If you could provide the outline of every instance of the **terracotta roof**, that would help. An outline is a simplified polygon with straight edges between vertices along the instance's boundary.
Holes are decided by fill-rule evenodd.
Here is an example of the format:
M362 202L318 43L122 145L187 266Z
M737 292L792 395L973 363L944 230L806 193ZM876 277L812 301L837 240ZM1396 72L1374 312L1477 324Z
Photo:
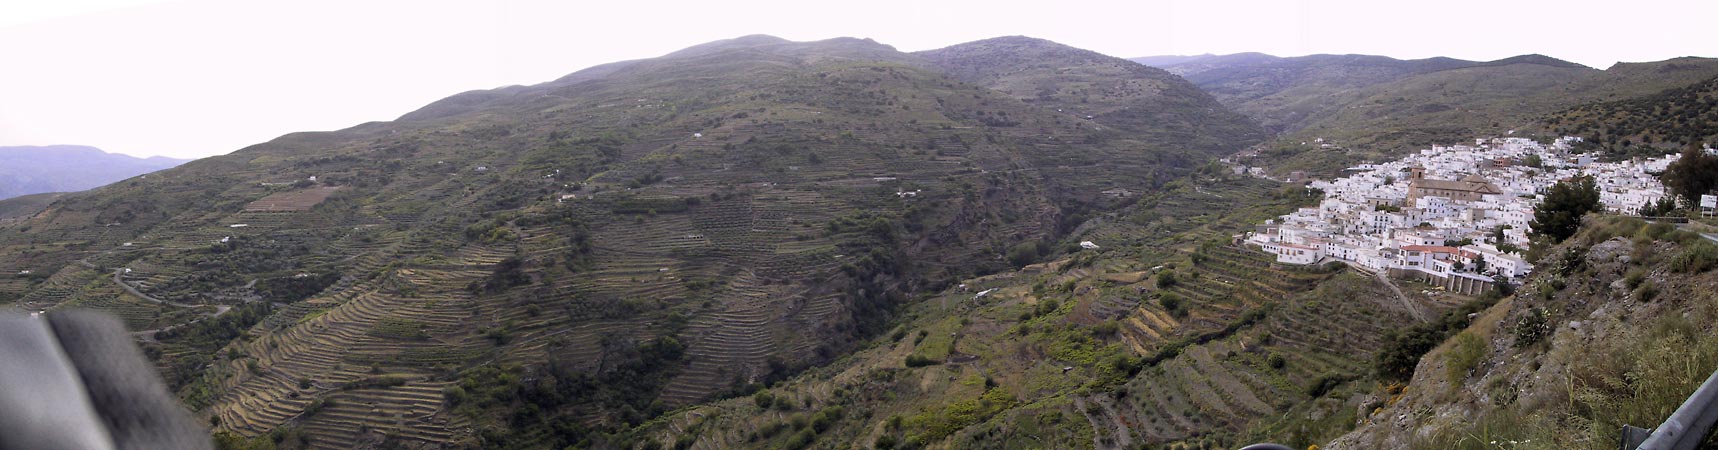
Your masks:
M1457 253L1458 249L1454 247L1444 246L1412 245L1401 246L1402 250L1412 251L1416 251L1436 253Z

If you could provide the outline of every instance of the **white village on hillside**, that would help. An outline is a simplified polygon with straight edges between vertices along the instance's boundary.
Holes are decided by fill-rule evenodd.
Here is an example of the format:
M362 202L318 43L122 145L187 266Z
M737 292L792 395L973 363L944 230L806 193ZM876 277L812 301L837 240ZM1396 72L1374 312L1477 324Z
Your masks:
M1476 139L1475 145L1434 146L1393 162L1354 166L1347 177L1331 181L1312 181L1307 187L1324 191L1322 203L1275 219L1238 238L1276 256L1278 263L1313 264L1340 261L1364 270L1420 280L1466 294L1482 292L1498 282L1517 282L1533 269L1518 253L1528 247L1534 207L1543 199L1542 191L1559 181L1580 175L1593 175L1607 211L1632 215L1665 197L1665 189L1656 176L1681 155L1607 163L1596 162L1591 155L1569 153L1572 144L1581 138L1563 137L1547 146L1526 138Z

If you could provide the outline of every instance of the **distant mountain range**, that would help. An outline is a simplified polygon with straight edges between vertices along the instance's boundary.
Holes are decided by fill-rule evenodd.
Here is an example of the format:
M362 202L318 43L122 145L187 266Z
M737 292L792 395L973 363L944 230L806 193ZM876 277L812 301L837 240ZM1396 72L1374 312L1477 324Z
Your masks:
M1434 143L1447 143L1482 135L1502 135L1510 132L1555 133L1547 118L1560 111L1597 102L1614 102L1658 94L1718 76L1718 59L1686 57L1646 63L1622 63L1600 70L1542 55L1522 55L1483 63L1442 57L1408 61L1372 55L1319 55L1280 57L1255 52L1228 55L1156 56L1131 59L1182 76L1230 108L1249 117L1280 138L1271 146L1298 157L1286 167L1320 170L1376 155L1398 153ZM1323 137L1345 148L1364 151L1342 155L1312 154L1290 151L1296 144ZM1680 134L1662 130L1653 134L1664 136Z
M1519 129L1519 135L1600 132L1619 145L1693 138L1710 130L1658 131L1708 116L1718 61L1693 58L1594 69L1534 54L1488 62L1333 54L1287 58L1254 53L1121 59L1040 39L1006 36L910 54L865 38L799 42L758 35L705 43L656 58L608 63L539 84L459 93L398 117L335 131L298 133L128 180L179 161L137 160L84 147L0 151L0 170L31 174L25 180L103 174L109 157L159 165L50 190L95 190L0 200L0 310L96 309L114 314L135 334L169 387L226 448L1094 448L1231 448L1262 440L1308 448L1370 423L1360 442L1397 442L1393 419L1421 408L1367 418L1390 397L1373 364L1422 311L1465 319L1460 301L1419 288L1401 291L1338 265L1294 268L1229 243L1261 222L1318 202L1301 186L1240 174L1216 159L1250 152L1269 170L1338 171L1351 161ZM1584 292L1605 292L1629 270L1609 265L1602 285L1583 272L1556 273ZM1597 259L1617 260L1652 230L1582 238L1619 244ZM1639 269L1667 292L1693 292L1664 269ZM1462 395L1496 392L1534 377L1468 386ZM1438 396L1447 390L1420 382L1409 396ZM1419 379L1448 379L1441 365Z
M71 145L0 147L0 200L38 193L83 191L142 174L174 167L189 161L162 157L138 158L121 154L108 153L94 147Z

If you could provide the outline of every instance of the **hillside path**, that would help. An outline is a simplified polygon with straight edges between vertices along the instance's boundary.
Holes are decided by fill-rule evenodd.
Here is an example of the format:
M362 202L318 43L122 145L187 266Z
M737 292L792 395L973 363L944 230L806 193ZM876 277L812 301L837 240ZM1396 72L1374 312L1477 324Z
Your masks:
M182 302L176 302L164 301L155 297L150 297L134 287L119 278L125 271L123 267L118 270L113 270L113 283L126 291L125 294L137 295L137 299L144 299L144 301L155 302L166 306L189 307L199 307L208 306L208 304L182 304ZM232 306L225 306L225 304L215 304L215 314L210 314L210 318L219 318L228 311L232 311ZM251 280L251 283L256 283L256 280Z
M1391 290L1402 305L1409 313L1413 317L1418 321L1423 323L1428 322L1428 320L1418 306L1410 299L1385 275L1384 271L1376 271L1372 273L1378 280L1381 283Z

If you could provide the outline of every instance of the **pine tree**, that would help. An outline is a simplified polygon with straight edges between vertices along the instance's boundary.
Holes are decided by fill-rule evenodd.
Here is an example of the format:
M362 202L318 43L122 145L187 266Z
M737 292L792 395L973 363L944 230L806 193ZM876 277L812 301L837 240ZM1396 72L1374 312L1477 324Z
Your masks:
M1718 155L1708 154L1698 142L1686 147L1679 160L1669 165L1659 178L1674 196L1684 199L1685 205L1696 206L1701 195L1713 193L1714 189L1718 189Z
M1582 217L1588 213L1602 210L1600 195L1593 176L1580 176L1572 179L1559 182L1549 189L1544 200L1535 210L1534 219L1530 224L1533 234L1550 238L1554 243L1562 241L1575 234L1580 225Z

